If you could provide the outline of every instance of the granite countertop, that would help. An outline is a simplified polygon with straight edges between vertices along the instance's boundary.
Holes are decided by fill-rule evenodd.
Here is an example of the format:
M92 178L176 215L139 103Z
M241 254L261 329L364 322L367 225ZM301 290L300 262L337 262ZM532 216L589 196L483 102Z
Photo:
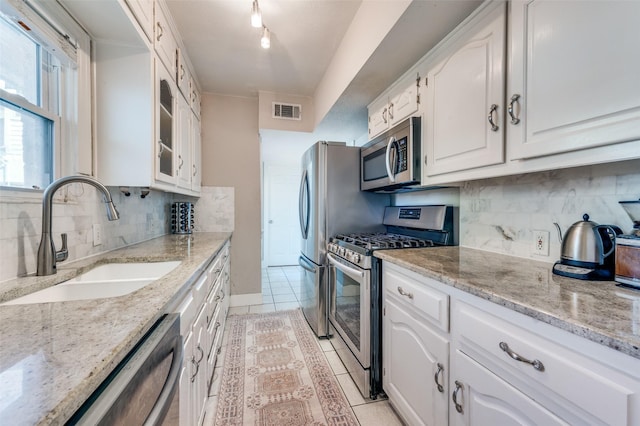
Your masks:
M379 250L374 252L375 256L479 297L485 299L640 359L640 291L619 287L612 281L585 281L563 277L553 274L549 263L514 257L463 247L439 247L423 249Z
M27 277L0 284L0 292L5 299L22 295L18 288L24 287L32 291L69 278L99 263L180 260L181 264L171 272L141 289L121 297L51 303L0 306L0 424L23 425L45 424L50 425L63 424L90 395L158 319L187 292L210 260L231 236L231 233L196 233L189 235L168 235L75 262L59 264L59 273L52 277Z

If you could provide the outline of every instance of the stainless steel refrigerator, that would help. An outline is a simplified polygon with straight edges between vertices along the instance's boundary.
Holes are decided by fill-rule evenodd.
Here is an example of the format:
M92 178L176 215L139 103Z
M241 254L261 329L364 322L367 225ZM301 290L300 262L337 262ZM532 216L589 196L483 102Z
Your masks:
M327 244L330 237L340 233L369 232L380 232L385 229L382 224L385 206L389 205L389 195L364 192L360 191L360 147L351 147L342 142L330 142L320 141L308 149L302 156L302 171L299 194L299 215L302 240L299 264L302 268L300 302L302 310L313 331L320 337L328 335L328 281Z

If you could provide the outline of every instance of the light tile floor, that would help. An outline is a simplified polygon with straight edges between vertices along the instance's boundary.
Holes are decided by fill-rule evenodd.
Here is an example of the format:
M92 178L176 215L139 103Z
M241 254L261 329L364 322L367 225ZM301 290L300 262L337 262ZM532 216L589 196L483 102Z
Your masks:
M383 425L388 426L403 425L387 400L373 401L364 399L328 340L324 339L317 339L353 411L361 426L374 426ZM300 268L296 266L288 266L284 267L270 267L262 270L262 305L241 306L230 308L229 315L252 313L261 313L292 309L299 307L300 281ZM226 328L223 337L223 350L218 357L214 374L214 381L211 387L203 426L210 426L214 424L215 412L220 384L219 379L222 371L221 364L224 354L228 332Z

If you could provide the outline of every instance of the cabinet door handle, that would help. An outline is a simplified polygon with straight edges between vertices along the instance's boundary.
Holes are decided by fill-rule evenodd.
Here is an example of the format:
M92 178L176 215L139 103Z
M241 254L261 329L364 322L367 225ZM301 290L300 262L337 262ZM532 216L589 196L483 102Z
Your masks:
M184 79L185 73L185 69L183 65L180 66L181 70L181 74L180 79L182 82Z
M457 412L462 414L463 412L462 399L460 403L458 401L458 393L463 391L464 387L462 383L456 380L455 383L456 387L452 394L452 399L455 406Z
M511 123L515 125L519 124L520 120L519 118L515 116L514 111L514 104L519 103L520 94L514 94L511 98L508 108L508 112L511 118Z
M181 170L184 164L184 161L181 155L178 156L180 163L178 167L179 170Z
M387 119L387 108L384 108L382 115L383 120L385 124L388 122Z
M193 166L193 176L195 177L197 173L197 168L195 164Z
M196 362L195 360L195 356L193 356L192 355L191 362L195 367L195 371L191 377L190 379L192 383L193 382L194 382L199 370L199 362Z
M164 148L164 146L161 139L158 141L159 147L158 158L161 158Z
M403 288L399 286L398 285L397 290L400 295L408 297L409 299L413 299L414 297L415 296L411 293L407 292L402 289Z
M204 357L204 352L199 343L196 349L200 352L200 357L197 361L198 365L201 362Z
M521 356L517 353L511 350L506 342L500 342L499 347L513 359L518 361L532 365L534 369L539 370L537 371L544 372L544 366L542 362L536 359L530 360Z
M389 108L389 116L390 120L393 120L393 112L394 104L392 103L390 103Z
M436 384L438 391L442 393L444 392L444 387L439 381L439 376L442 375L444 381L444 367L441 363L437 363L438 368L434 376L434 380Z
M499 128L494 122L493 118L494 114L497 110L498 107L497 104L492 104L488 115L488 120L491 125L491 130L495 132L499 130Z
M158 34L156 38L157 38L157 41L161 41L160 40L163 35L163 29L160 22L157 22Z

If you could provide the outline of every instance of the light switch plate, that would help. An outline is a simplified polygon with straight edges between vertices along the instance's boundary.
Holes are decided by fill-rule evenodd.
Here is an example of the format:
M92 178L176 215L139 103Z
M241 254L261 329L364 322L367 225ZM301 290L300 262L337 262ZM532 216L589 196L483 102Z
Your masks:
M102 228L101 224L93 224L93 246L97 246L102 244Z

